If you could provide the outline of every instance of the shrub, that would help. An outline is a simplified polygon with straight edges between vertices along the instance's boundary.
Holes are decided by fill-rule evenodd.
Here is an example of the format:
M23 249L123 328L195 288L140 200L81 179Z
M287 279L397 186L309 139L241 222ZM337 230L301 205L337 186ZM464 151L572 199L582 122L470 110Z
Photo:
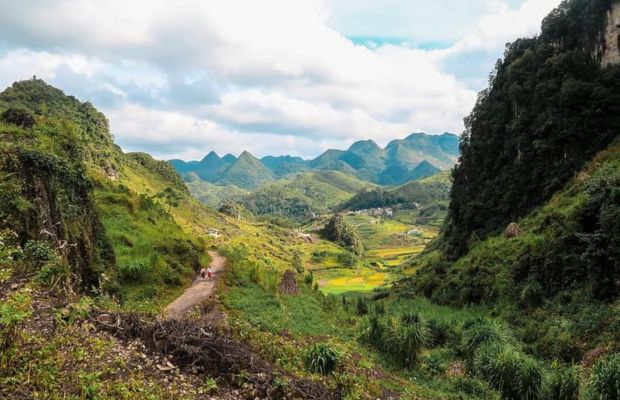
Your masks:
M442 346L447 343L449 338L454 333L452 329L455 321L450 321L445 318L435 317L429 319L427 323L428 331L428 343L430 346L437 347Z
M535 400L543 398L543 370L535 360L519 352L511 346L499 344L490 344L479 348L475 355L474 366L474 371L483 379L502 394L502 398L508 400Z
M579 397L579 379L578 370L574 367L568 367L566 368L554 368L550 373L548 378L546 398L550 400L577 400Z
M520 293L519 299L522 306L528 308L532 308L540 305L542 302L544 294L544 290L541 284L537 281L531 279L526 282Z
M360 297L357 299L356 306L356 311L357 315L362 316L368 314L368 305L364 299Z
M293 255L292 265L293 267L297 272L297 273L302 274L305 272L305 269L301 252L297 251L295 251Z
M312 373L316 373L324 375L330 374L337 366L340 359L340 355L338 351L326 344L321 343L317 343L306 349L304 358L305 360L305 365L307 370Z
M0 116L2 120L7 123L19 126L23 128L33 128L36 124L36 120L33 114L29 111L23 108L12 107L5 110Z
M26 242L24 249L25 260L31 271L38 271L48 263L56 261L59 257L50 244L44 241L31 241Z
M477 318L472 320L465 322L463 326L463 330L461 342L461 346L464 354L468 357L472 361L475 351L483 345L501 342L502 340L502 336L497 326L490 321L484 318Z
M36 281L43 284L52 286L61 280L66 279L70 276L70 269L68 264L56 252L49 243L42 241L28 241L25 246L24 252L27 269L34 272Z
M314 278L313 273L311 270L309 273L305 274L304 279L304 281L306 285L311 286L314 281Z
M338 254L337 259L338 261L342 266L350 268L355 266L356 265L358 261L358 257L354 254L348 251L345 251Z
M417 362L419 354L423 348L428 344L428 330L425 322L419 314L411 312L406 312L400 315L400 321L396 322L392 321L391 326L392 332L388 333L391 353L403 366L412 366Z
M12 348L20 333L21 325L25 319L29 317L31 313L31 308L32 300L29 294L25 291L11 293L6 301L0 303L0 363L9 361L12 355Z
M312 262L317 263L321 263L325 261L331 254L329 251L323 250L316 250L312 252L311 257Z
M620 354L615 354L615 355L602 359L595 364L586 392L586 400L615 400L620 398Z
M122 283L144 283L148 281L152 280L153 273L152 268L142 263L134 263L130 264L123 264L119 265L119 277Z

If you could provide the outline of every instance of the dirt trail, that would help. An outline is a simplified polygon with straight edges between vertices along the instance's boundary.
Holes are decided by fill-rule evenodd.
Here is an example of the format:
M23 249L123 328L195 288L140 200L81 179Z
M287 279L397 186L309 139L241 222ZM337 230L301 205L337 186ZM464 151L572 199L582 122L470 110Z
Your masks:
M226 263L226 258L222 256L216 251L209 251L212 261L210 265L214 273L212 280L203 280L199 275L194 281L192 285L179 297L167 306L164 312L165 319L180 319L188 311L211 295L215 290L216 282L223 271Z

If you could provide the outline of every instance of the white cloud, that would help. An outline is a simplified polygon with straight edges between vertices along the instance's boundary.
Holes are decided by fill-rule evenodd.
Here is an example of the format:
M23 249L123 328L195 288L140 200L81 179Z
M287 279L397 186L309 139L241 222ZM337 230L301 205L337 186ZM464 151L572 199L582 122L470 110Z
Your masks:
M381 143L418 131L460 133L463 119L474 103L476 85L470 82L486 75L493 64L476 66L471 79L459 70L456 59L481 51L491 54L501 53L503 43L520 35L535 33L543 16L560 0L509 0L523 3L513 9L504 0L473 0L472 4L450 0L431 2L394 0L359 2L348 0L227 0L182 0L172 3L162 0L92 2L84 0L0 0L0 36L10 49L0 59L0 82L7 85L13 80L36 74L85 100L92 100L108 114L115 137L128 149L150 151L161 156L188 156L212 149L237 153L246 148L258 154L289 153L312 156L324 149L319 146L347 146L352 140L372 138ZM378 36L375 32L384 36L407 35L410 42L454 41L454 46L441 50L416 49L408 45L378 44L372 48L354 44L346 35ZM376 30L362 28L367 20ZM395 30L387 28L390 21L397 22ZM355 23L346 24L348 14ZM414 26L407 30L409 18ZM452 24L454 32L445 32Z

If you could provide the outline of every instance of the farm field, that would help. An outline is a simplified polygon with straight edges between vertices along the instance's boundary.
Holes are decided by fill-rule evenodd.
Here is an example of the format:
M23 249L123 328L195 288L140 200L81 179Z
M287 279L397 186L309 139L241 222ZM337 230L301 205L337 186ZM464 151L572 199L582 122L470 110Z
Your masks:
M402 210L396 212L393 218L381 218L365 215L347 215L344 220L357 231L365 249L365 257L349 267L345 267L341 260L343 249L330 242L319 240L313 244L303 244L302 249L304 256L304 265L307 271L311 271L322 292L326 294L351 297L367 296L377 288L390 286L394 280L403 275L401 264L422 252L425 247L438 233L438 227L430 225L421 225L414 223L418 217L418 210Z

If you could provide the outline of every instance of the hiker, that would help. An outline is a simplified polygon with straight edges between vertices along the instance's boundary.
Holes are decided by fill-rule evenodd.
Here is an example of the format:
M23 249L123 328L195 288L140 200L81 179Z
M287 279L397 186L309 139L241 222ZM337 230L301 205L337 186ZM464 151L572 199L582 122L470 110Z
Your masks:
M200 269L200 275L203 280L205 280L205 278L207 274L207 269L206 271L204 267Z
M209 266L207 270L207 276L209 280L211 280L213 276L213 272L211 266Z

